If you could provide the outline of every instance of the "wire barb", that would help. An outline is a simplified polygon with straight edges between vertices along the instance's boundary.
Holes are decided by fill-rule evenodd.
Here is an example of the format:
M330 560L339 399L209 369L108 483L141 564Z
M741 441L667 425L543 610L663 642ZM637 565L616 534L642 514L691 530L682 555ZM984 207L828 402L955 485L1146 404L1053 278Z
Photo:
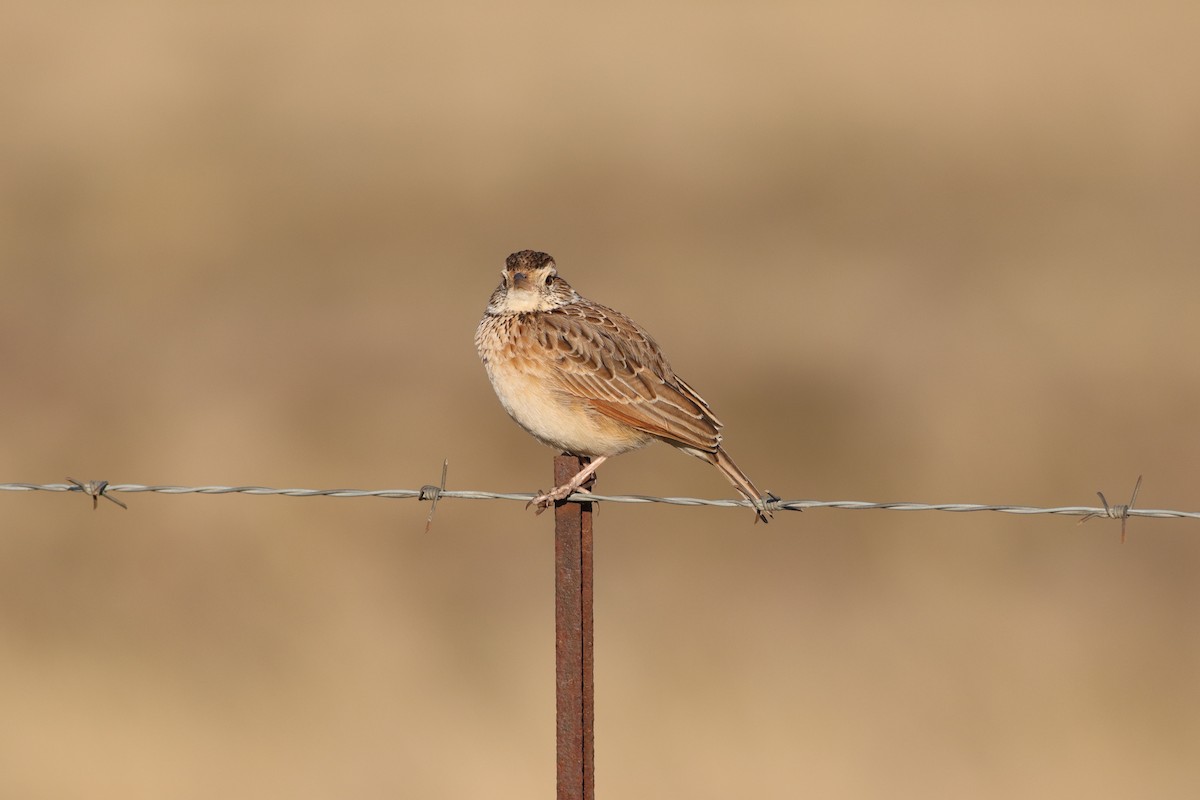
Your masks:
M425 533L429 533L438 502L442 494L445 490L448 468L448 459L444 459L440 482L439 486L427 485L421 487L418 499L422 501L427 500L431 500L431 508L427 520L425 528Z
M84 482L68 477L65 479L75 486L80 491L92 497L93 501L93 509L97 509L99 497L103 497L108 500L127 510L127 507L125 503L106 493L110 483L106 480L93 480Z
M1102 517L1121 520L1121 532L1120 541L1123 545L1126 540L1126 524L1134 505L1142 483L1142 475L1139 475L1128 504L1110 506L1102 491L1096 492L1103 505L1103 512L1098 512L1089 513L1082 517L1077 524L1081 524L1094 517Z

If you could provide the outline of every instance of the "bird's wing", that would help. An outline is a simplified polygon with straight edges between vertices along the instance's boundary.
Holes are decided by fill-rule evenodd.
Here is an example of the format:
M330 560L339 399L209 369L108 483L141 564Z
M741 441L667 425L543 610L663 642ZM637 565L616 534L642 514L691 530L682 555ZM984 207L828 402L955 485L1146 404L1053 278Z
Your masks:
M563 391L584 401L597 412L639 430L682 446L713 453L719 447L721 424L701 397L685 382L676 376L652 338L633 321L619 312L591 303L575 303L543 315L537 343L550 351L555 367L551 377Z

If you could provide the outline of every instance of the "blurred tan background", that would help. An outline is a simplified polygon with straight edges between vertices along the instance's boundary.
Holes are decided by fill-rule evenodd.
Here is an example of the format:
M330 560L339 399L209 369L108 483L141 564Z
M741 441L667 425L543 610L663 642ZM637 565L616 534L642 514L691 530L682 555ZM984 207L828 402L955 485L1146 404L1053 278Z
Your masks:
M552 455L502 414L473 352L472 333L508 252L547 249L576 288L641 320L724 420L728 449L759 485L789 498L1093 505L1097 488L1121 503L1144 472L1141 507L1200 509L1200 51L1194 2L1006 3L629 3L592 10L558 4L219 3L10 3L0 19L0 416L0 480L403 488L434 482L448 457L450 488L526 491L548 487ZM597 793L622 798L1186 798L1200 793L1200 527L1194 521L1133 520L1125 547L1111 520L816 510L752 527L750 512L605 505L597 516ZM427 536L428 505L412 501L125 495L129 510L56 493L0 493L0 796L18 798L533 798L554 796L551 522L516 503L444 501ZM718 472L661 447L604 466L602 492L731 496Z

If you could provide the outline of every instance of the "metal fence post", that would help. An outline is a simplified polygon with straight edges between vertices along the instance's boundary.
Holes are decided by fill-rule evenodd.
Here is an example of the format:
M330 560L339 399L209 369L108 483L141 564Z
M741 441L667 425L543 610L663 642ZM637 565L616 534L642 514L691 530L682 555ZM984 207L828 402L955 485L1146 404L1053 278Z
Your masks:
M557 720L557 800L594 800L594 739L593 634L593 572L592 503L560 502L555 507L556 700ZM576 456L560 455L554 461L555 485L566 483L588 462Z

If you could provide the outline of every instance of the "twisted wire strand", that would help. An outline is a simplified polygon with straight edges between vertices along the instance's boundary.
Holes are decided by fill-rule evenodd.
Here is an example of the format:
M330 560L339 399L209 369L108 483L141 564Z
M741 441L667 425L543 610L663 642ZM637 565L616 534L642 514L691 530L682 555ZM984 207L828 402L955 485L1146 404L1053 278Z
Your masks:
M528 502L534 498L534 493L512 493L466 490L446 490L432 485L417 489L389 489L375 490L341 489L276 488L257 486L190 486L123 484L106 484L89 492L88 487L70 483L39 484L27 483L0 483L0 491L80 492L94 496L111 493L212 494L277 495L295 497L369 497L431 500L435 497L471 500L503 500ZM968 512L991 512L1028 515L1041 514L1118 519L1139 517L1200 519L1200 511L1132 508L1125 506L1090 507L1082 506L1041 507L995 504L939 503L795 500L770 499L766 504L771 510L794 511L823 508L861 510ZM568 501L637 504L654 503L687 506L751 508L749 501L684 497L664 497L640 495L604 495L575 492Z

